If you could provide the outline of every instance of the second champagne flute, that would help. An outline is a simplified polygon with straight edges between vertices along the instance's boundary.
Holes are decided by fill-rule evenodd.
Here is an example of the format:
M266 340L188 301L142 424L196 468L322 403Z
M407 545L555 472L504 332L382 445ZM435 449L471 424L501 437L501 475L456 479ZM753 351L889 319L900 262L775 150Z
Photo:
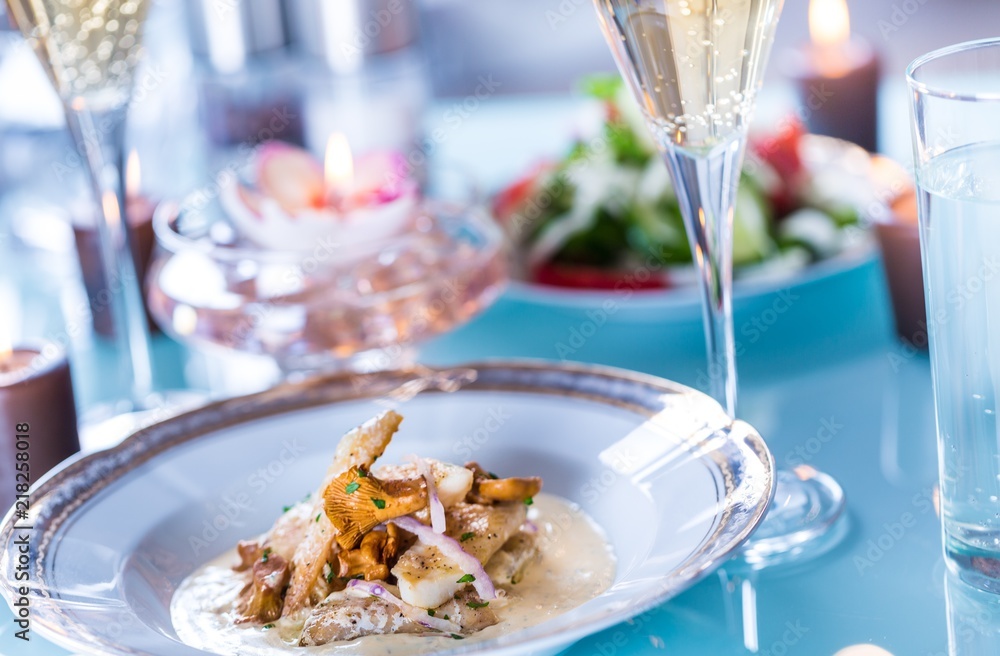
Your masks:
M100 413L114 422L94 425L99 440L119 438L130 428L124 414L191 404L198 396L186 393L154 394L149 335L141 288L132 257L127 226L123 169L126 116L132 90L134 73L141 54L141 37L149 0L7 0L8 10L36 54L63 103L68 126L85 163L99 211L98 232L105 275L107 302L95 311L110 312L114 330L116 351L121 367L122 390L128 395Z
M748 127L782 7L782 0L595 0L602 29L620 70L641 109L666 164L678 196L694 260L698 268L708 351L708 368L712 394L734 418L737 408L736 364L731 300L733 208L740 178ZM844 511L844 493L833 479L805 466L794 471L778 471L776 497L764 522L744 548L742 556L752 569L823 551L828 545L829 530Z

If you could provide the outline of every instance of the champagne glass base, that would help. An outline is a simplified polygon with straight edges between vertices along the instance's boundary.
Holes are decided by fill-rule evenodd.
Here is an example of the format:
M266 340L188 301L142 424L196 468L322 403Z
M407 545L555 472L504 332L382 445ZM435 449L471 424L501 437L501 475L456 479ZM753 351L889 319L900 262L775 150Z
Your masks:
M125 401L100 404L90 409L82 416L79 429L81 452L88 453L113 447L134 432L159 421L203 405L211 399L207 393L191 390L169 390L150 394L141 404Z
M846 501L843 491L833 478L804 464L791 470L779 470L776 475L775 497L761 525L732 560L719 569L728 624L731 632L740 637L744 649L752 654L759 651L756 587L758 572L763 569L780 565L789 566L824 555L839 544L847 534L849 528L845 513Z
M840 485L831 477L807 465L803 465L790 470L777 471L775 498L761 525L740 550L738 557L750 569L759 569L817 557L834 548L846 534L846 522L839 521L845 517L846 497Z

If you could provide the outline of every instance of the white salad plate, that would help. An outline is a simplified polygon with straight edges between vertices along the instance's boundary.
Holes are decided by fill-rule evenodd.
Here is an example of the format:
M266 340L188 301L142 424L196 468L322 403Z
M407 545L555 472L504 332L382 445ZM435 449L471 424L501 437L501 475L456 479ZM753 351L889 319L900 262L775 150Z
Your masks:
M761 521L774 491L773 460L759 434L747 424L729 419L718 404L699 392L659 378L606 368L526 362L493 362L446 370L403 371L319 378L221 402L145 427L112 449L68 461L33 487L30 516L24 521L8 515L0 531L3 544L13 545L20 526L32 526L29 564L33 630L61 646L87 654L188 656L207 653L181 643L171 622L170 601L180 582L206 561L270 527L285 505L300 499L321 480L341 434L392 405L406 418L382 462L398 462L407 452L459 463L473 458L509 475L541 475L547 491L575 501L605 530L618 562L612 587L585 604L541 624L488 641L449 642L445 653L554 654L584 636L628 619L678 594L730 557ZM10 605L15 597L17 554L11 546L0 557L0 589ZM290 648L286 653L309 654L311 648Z

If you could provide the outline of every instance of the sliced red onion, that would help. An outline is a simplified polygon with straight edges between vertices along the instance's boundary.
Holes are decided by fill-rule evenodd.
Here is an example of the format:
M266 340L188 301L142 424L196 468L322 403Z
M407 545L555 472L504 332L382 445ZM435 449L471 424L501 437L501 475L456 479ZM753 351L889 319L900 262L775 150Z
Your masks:
M457 633L461 632L461 626L449 620L429 615L426 609L421 609L406 602L389 592L382 583L355 579L348 582L347 589L354 594L367 595L378 597L398 607L405 617L425 627L448 633Z
M525 520L521 528L521 530L525 531L531 534L537 534L539 529L535 523L530 520Z
M428 493L431 524L434 533L443 534L446 528L445 510L439 498L436 487L436 483L430 463L426 460L414 455L409 458L417 467L419 471L426 483Z
M419 541L438 548L444 556L452 561L465 573L474 576L473 585L482 600L491 600L497 597L495 587L481 562L475 557L465 551L458 541L446 535L436 533L429 527L409 515L389 520L400 528L416 535Z

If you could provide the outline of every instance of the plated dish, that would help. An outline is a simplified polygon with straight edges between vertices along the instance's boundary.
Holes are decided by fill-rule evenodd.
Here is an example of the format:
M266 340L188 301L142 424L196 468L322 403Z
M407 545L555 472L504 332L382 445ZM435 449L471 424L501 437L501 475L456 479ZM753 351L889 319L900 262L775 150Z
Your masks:
M175 613L186 588L213 565L234 566L233 546L271 533L277 518L298 517L317 523L297 501L316 491L335 458L338 437L391 408L407 418L402 429L374 466L410 467L406 457L413 453L429 464L477 462L504 478L542 478L544 490L519 507L543 534L551 513L572 512L588 538L560 541L574 533L551 521L557 534L516 585L491 576L495 589L508 589L505 603L464 584L465 611L491 609L499 622L478 632L463 628L461 640L421 625L420 635L380 635L316 646L277 645L283 653L365 653L373 640L381 653L397 642L400 649L431 648L441 653L554 654L582 637L625 620L679 593L728 558L760 522L773 492L772 459L759 435L746 423L731 421L713 400L694 390L657 378L607 368L518 362L484 364L445 370L401 371L317 379L219 403L149 426L115 448L70 462L38 484L33 492L31 561L33 631L79 653L108 655L236 653L233 649L194 643L194 628ZM552 565L579 563L590 584L563 603L547 601L533 605L530 620L517 626L517 594L562 594L546 581L546 553ZM0 557L0 589L10 605L18 553L5 550ZM280 618L270 630L258 619L239 628L266 641L280 638ZM599 552L609 546L615 560L583 561L586 540ZM5 545L12 545L18 522L8 515L0 533ZM390 584L382 588L402 600L403 592ZM468 602L491 604L474 610ZM246 644L238 653L255 654Z
M687 292L696 280L677 198L635 103L623 93L619 79L597 78L588 85L602 107L602 117L593 131L584 131L563 159L542 163L501 191L494 200L495 211L515 245L515 262L522 287L577 291L627 291L645 296L665 290ZM871 250L866 228L870 215L912 185L899 166L845 142L807 134L799 123L793 119L778 123L778 129L753 135L740 182L733 225L734 274L738 281L782 280L785 285L826 262L856 263Z
M472 461L461 466L412 455L405 464L388 465L376 463L400 427L403 417L390 409L345 434L317 492L285 508L273 526L262 535L243 541L184 580L171 602L171 614L179 636L185 643L219 653L265 653L300 647L328 647L308 653L336 653L349 646L388 650L397 655L441 650L441 640L487 639L531 626L598 596L611 585L615 570L614 557L600 528L574 504L553 495L540 495L543 481L537 477L500 477Z

